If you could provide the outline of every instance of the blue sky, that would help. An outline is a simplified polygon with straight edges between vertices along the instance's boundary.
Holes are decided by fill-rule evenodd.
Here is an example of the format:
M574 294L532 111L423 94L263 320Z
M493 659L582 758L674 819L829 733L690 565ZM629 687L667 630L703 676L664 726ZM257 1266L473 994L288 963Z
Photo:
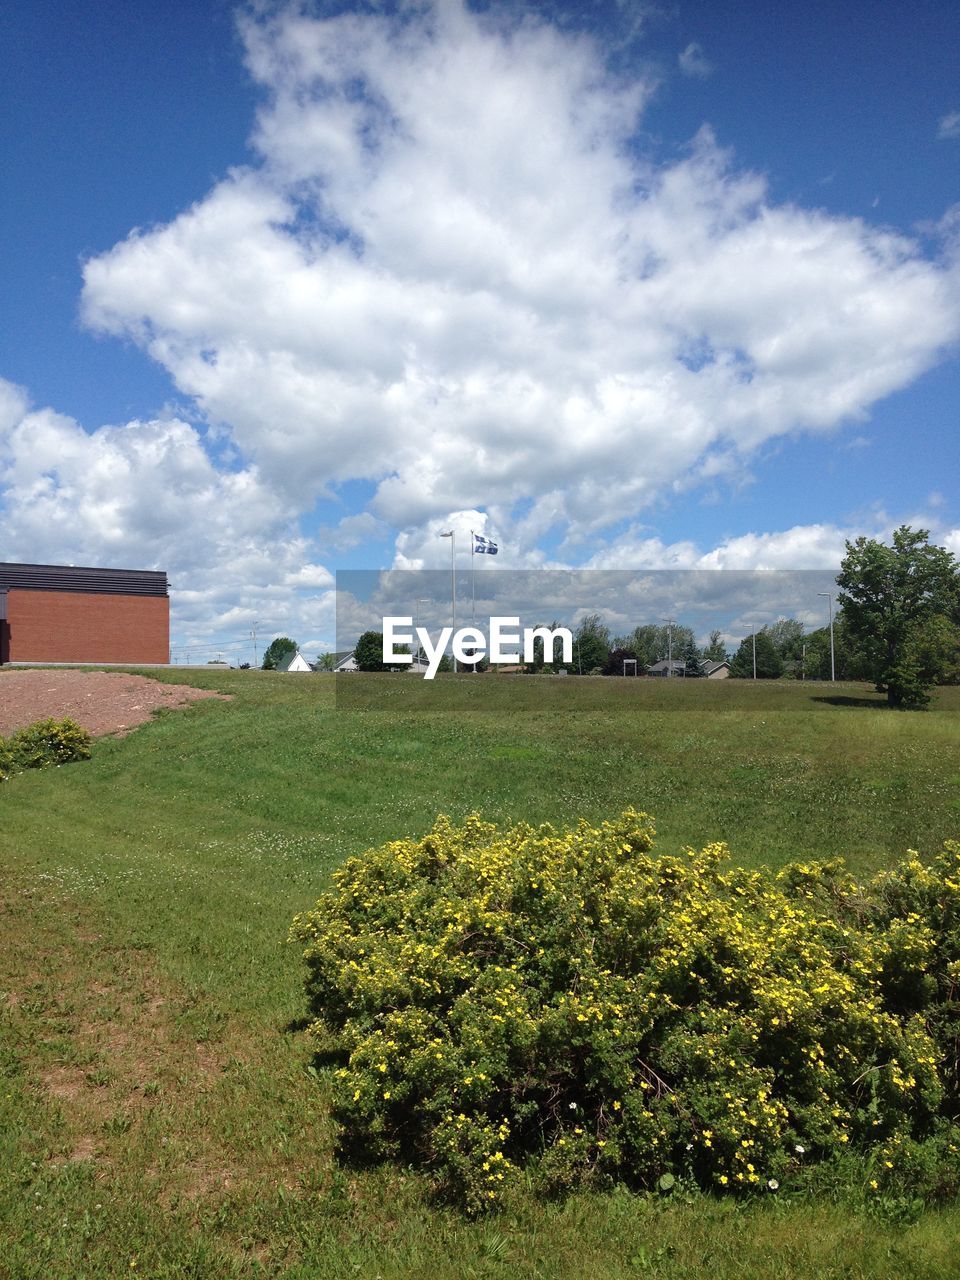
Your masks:
M0 558L167 568L172 578L175 653L212 647L239 652L253 621L318 649L333 639L333 570L443 565L442 527L483 528L500 539L503 567L830 568L847 538L920 521L960 551L956 490L960 393L960 11L952 3L586 5L258 7L172 1L162 6L33 2L9 5L0 19L2 131L0 345Z

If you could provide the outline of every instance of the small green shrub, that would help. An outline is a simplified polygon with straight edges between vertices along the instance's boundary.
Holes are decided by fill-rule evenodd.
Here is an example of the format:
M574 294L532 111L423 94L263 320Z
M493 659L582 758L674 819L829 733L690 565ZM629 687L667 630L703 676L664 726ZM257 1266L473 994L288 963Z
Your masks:
M6 745L6 754L10 757L13 767L11 771L18 769L42 768L90 758L90 734L70 718L58 721L51 719L41 721L15 732Z
M309 1006L322 1053L333 1060L334 1105L345 1153L416 1164L430 1171L439 1191L474 1212L494 1206L522 1172L545 1190L563 1190L587 1179L661 1191L677 1182L728 1192L774 1191L810 1166L858 1150L866 1163L868 1194L950 1194L958 1182L958 986L960 982L960 845L952 844L928 867L913 854L900 868L861 888L838 862L791 866L779 874L735 868L720 843L676 856L654 856L651 819L630 809L616 821L564 831L519 825L503 832L473 815L459 829L441 816L425 839L396 841L348 860L312 912L296 917L290 935L304 945Z
M13 754L7 742L0 736L0 781L6 780L12 773L16 771L16 765Z

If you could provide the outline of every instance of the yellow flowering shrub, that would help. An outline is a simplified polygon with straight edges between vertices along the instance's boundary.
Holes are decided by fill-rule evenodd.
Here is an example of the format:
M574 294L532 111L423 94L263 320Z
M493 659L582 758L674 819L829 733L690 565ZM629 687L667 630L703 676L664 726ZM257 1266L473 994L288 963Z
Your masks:
M90 734L72 719L65 718L59 721L48 719L18 730L6 742L0 737L0 779L4 779L21 770L33 768L43 768L90 758Z
M313 910L295 918L290 935L302 944L312 1028L331 1071L343 1150L367 1159L398 1159L429 1170L441 1192L474 1212L495 1205L522 1172L545 1189L560 1189L589 1178L651 1189L685 1183L739 1193L776 1187L817 1161L857 1148L876 1166L876 1153L932 1141L945 1153L956 1140L960 846L952 845L929 867L915 857L870 885L858 886L839 862L790 866L780 873L735 868L720 843L676 855L654 854L652 820L630 809L614 821L562 830L521 824L503 831L473 815L459 828L442 815L424 839L392 842L347 860ZM931 1190L949 1190L949 1163L938 1159Z

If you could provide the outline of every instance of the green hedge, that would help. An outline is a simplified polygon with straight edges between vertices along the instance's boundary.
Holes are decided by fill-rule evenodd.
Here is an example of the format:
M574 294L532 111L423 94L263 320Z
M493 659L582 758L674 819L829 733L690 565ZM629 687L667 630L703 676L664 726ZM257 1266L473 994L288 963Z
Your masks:
M0 779L6 779L21 770L54 766L90 758L91 740L89 733L70 718L57 721L48 719L16 731L9 740L0 739Z
M292 925L292 937L304 946L307 992L321 1059L329 1062L343 1152L368 1159L393 1159L428 1170L440 1192L473 1212L494 1206L521 1175L550 1192L587 1180L663 1191L684 1184L729 1193L771 1192L801 1180L818 1164L858 1151L867 1195L951 1195L960 1177L958 1054L960 1027L960 844L952 843L927 866L913 853L893 871L859 886L839 862L790 866L778 874L731 867L723 844L655 857L651 819L630 809L615 821L567 830L521 825L502 831L473 815L459 828L442 816L425 839L396 841L349 860L334 876L334 887Z

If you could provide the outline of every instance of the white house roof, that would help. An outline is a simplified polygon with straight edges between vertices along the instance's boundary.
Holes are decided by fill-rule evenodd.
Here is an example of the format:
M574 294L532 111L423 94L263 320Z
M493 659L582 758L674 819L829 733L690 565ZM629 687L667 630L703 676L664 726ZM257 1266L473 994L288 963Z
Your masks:
M276 670L279 672L311 672L312 668L309 663L305 660L298 649L291 654L287 655L277 663Z

